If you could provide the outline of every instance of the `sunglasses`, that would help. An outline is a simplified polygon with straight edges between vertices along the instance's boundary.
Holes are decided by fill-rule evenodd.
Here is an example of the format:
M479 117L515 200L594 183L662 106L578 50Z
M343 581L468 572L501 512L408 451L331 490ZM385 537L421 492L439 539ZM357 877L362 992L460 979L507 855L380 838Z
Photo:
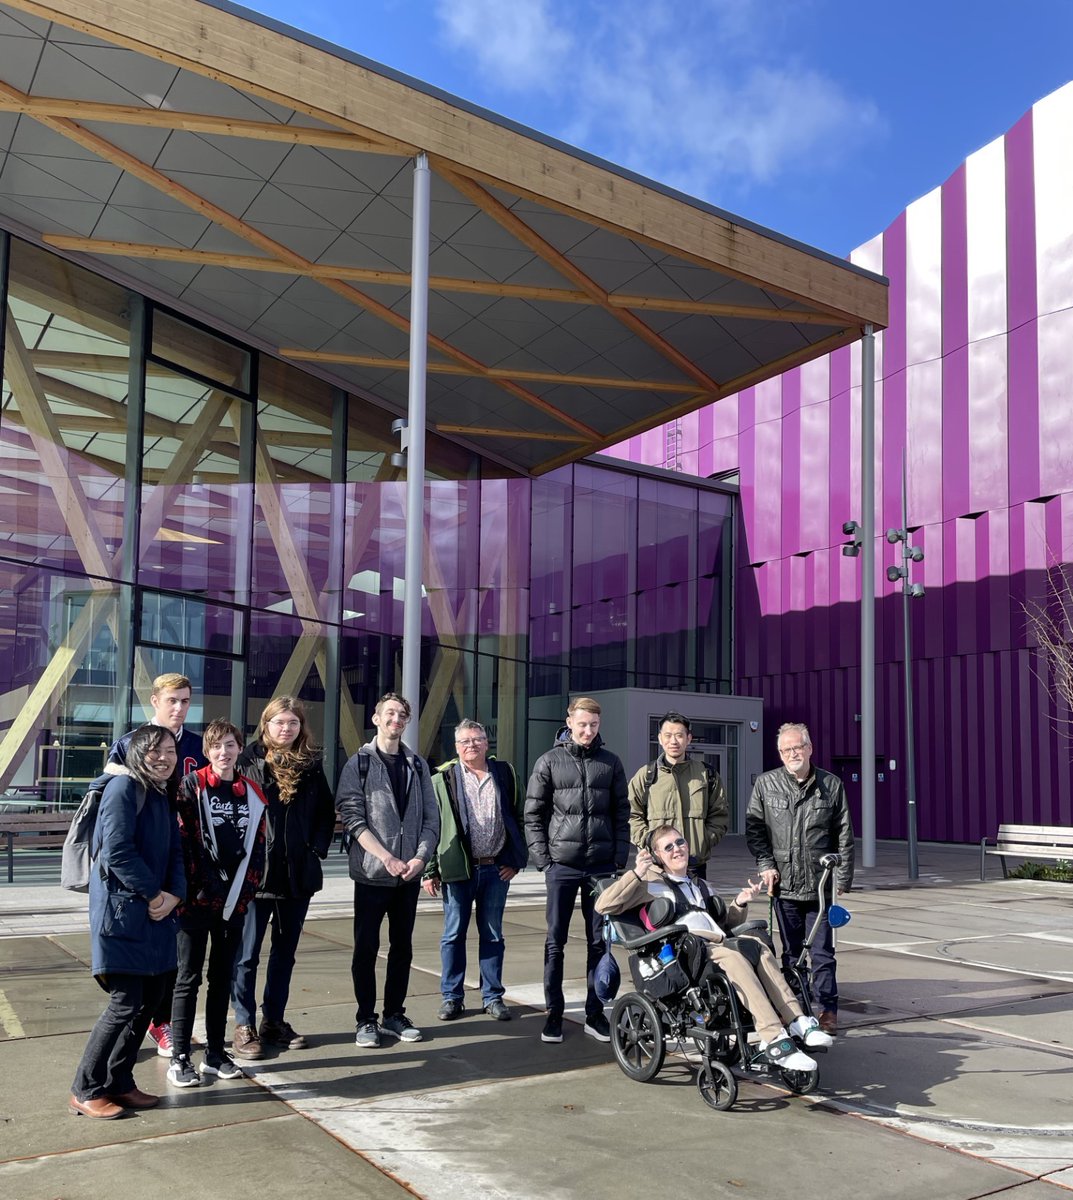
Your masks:
M686 847L688 844L685 838L679 838L675 840L664 844L659 848L661 852L668 853L673 850Z

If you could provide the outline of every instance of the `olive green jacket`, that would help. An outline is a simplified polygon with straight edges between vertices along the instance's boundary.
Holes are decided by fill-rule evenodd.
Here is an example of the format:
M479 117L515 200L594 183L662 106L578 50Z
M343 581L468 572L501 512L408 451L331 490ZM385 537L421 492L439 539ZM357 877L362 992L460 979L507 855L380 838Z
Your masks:
M718 773L710 770L703 761L692 758L671 766L662 753L656 761L655 779L649 784L652 764L647 764L634 774L628 785L631 843L644 848L649 833L661 825L673 825L685 835L692 856L702 863L707 861L712 850L725 835L729 825L729 809L724 785Z
M472 878L472 859L467 822L467 811L456 758L442 765L433 773L432 783L440 817L440 835L436 850L430 859L423 875L423 879L437 879L445 883L460 882ZM486 764L496 783L506 838L497 859L497 865L521 870L526 866L528 854L523 833L524 794L521 790L512 766L489 755Z

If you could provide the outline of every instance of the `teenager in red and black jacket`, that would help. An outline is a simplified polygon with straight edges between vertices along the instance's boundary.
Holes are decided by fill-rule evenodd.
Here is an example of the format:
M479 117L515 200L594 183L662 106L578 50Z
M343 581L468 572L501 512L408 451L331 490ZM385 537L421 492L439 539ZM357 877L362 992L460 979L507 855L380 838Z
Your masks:
M179 910L178 967L172 1010L173 1054L167 1077L174 1087L198 1086L202 1079L190 1061L190 1038L207 951L205 1020L207 1047L200 1073L235 1079L243 1074L224 1046L234 960L240 944L245 914L261 882L265 866L265 797L259 786L235 769L244 741L241 731L228 720L213 720L204 732L204 750L210 764L183 777L176 802L187 883L187 898Z

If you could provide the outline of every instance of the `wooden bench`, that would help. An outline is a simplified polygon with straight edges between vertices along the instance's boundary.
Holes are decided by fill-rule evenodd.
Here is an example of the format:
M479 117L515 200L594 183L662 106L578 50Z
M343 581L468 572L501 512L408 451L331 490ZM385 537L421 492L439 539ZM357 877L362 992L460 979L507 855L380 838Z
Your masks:
M1025 858L1058 860L1073 859L1073 828L1057 826L1002 824L999 828L993 849L988 847L989 838L981 839L980 880L984 881L986 855L996 855L1000 857L1004 878L1008 878L1006 856L1017 856Z
M14 843L16 837L27 837L34 848L54 848L62 846L66 837L73 814L69 812L35 813L3 812L0 816L0 834L7 838L7 881L12 884L14 871Z

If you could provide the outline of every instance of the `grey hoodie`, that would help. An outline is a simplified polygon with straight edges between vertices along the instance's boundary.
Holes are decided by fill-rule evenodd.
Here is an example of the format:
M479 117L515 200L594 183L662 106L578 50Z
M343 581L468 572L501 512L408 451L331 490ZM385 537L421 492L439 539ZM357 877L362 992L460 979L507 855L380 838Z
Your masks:
M387 769L376 751L376 741L372 739L347 761L339 780L335 803L344 831L349 837L349 875L355 881L378 886L399 886L402 880L390 874L382 862L358 843L359 835L367 829L389 852L404 861L419 857L427 864L436 849L440 825L438 809L427 763L403 744L399 746L406 765L407 802L404 816L400 818Z

